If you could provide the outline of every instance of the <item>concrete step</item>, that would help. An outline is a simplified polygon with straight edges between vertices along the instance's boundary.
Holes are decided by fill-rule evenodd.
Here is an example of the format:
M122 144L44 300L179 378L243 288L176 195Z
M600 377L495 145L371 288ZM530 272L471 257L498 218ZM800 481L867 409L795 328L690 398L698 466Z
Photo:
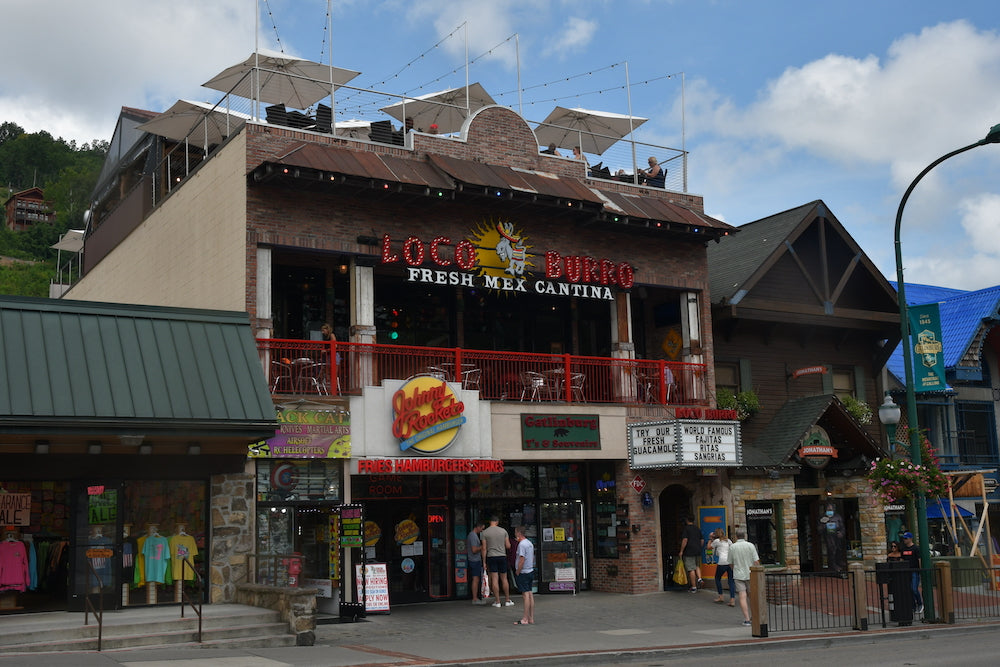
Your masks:
M102 637L102 650L125 650L142 647L216 646L231 647L285 646L294 645L295 639L277 612L251 608L240 608L239 613L232 616L206 616L202 623L202 643L197 642L198 618L160 617L143 619L139 613L133 618L118 612L113 615L106 614ZM40 619L33 625L23 622L9 632L0 632L0 655L87 651L96 651L98 630L95 619L91 618L90 625L79 625L83 618L78 615L57 623L50 619Z

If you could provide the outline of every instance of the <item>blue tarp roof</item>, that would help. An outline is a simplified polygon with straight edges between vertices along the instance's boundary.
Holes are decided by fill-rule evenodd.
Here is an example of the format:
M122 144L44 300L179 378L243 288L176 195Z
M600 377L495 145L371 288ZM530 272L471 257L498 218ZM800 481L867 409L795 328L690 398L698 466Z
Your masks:
M927 519L940 519L949 517L953 514L949 510L949 506L947 502L928 501L927 506ZM974 513L957 505L953 505L955 512L958 516L965 517L974 517Z
M944 361L945 368L953 368L966 352L979 330L984 320L998 317L998 307L1000 307L1000 286L996 286L974 291L966 291L948 288L906 283L906 300L908 306L938 303L940 312ZM905 376L901 346L897 345L887 364L888 370L902 383ZM896 282L890 282L893 287L897 287Z

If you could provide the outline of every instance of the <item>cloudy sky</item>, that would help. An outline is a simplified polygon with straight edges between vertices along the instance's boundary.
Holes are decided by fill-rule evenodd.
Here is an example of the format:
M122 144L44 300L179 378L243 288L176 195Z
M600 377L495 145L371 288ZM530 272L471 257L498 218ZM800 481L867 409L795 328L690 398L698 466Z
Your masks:
M894 280L893 223L902 193L921 169L944 154L980 140L1000 119L1000 15L993 1L843 0L835 4L769 0L516 0L192 0L4 0L5 37L0 44L0 119L79 142L110 138L121 106L163 111L179 98L218 102L221 94L201 87L213 75L248 56L256 45L328 63L363 72L351 85L413 96L464 83L467 57L470 80L480 81L499 102L520 110L530 120L540 121L556 105L629 113L650 119L636 134L644 142L689 150L688 189L704 196L707 213L738 225L822 198L878 267ZM1000 284L1000 146L983 146L945 162L921 182L908 202L903 220L902 246L907 281L974 289ZM351 95L337 116L380 120L377 109L350 108Z

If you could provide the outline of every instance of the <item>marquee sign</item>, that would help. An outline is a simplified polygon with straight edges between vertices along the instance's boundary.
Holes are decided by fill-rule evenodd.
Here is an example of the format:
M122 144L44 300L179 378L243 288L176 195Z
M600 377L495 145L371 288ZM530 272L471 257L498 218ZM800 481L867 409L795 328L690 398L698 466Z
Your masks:
M636 423L629 426L628 439L630 467L634 469L672 467L705 468L737 466L742 464L742 452L740 436L740 425L738 421L677 419L672 421Z
M454 440L460 428L467 421L464 416L465 406L448 383L430 376L416 376L405 383L392 397L392 410L393 414L392 433L400 442L400 450L417 454L437 454L448 448Z
M393 250L393 239L386 233L382 239L381 264L404 264L407 268L406 275L409 282L478 288L509 293L531 293L611 300L615 297L612 288L629 289L634 285L634 270L631 264L586 256L564 256L551 249L542 255L536 254L526 234L508 221L491 221L480 224L469 238L454 242L451 238L440 236L427 242L415 236L408 237ZM535 268L543 268L544 280L531 272Z

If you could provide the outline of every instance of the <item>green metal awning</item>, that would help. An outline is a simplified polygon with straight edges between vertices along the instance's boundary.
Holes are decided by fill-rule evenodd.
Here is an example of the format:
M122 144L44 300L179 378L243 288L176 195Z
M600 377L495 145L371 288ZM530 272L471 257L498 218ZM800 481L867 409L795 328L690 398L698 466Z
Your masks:
M122 435L143 435L146 442L229 443L226 453L234 453L251 441L273 435L276 425L275 410L246 313L2 296L0 300L0 446L46 438L53 441L120 440Z

